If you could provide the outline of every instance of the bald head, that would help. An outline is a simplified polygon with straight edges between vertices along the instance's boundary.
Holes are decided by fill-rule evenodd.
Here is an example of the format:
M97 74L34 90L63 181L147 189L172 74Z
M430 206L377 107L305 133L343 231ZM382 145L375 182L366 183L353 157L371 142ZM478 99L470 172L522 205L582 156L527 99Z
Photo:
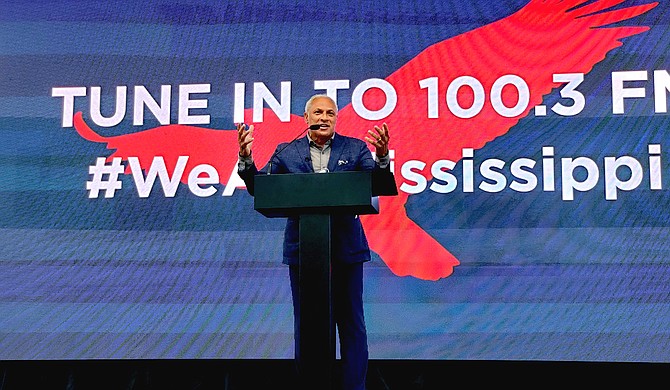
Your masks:
M306 103L304 113L308 113L313 103L316 99L326 99L330 101L335 108L336 112L338 111L338 108L336 103L332 98L325 94L316 94L318 95L313 95Z

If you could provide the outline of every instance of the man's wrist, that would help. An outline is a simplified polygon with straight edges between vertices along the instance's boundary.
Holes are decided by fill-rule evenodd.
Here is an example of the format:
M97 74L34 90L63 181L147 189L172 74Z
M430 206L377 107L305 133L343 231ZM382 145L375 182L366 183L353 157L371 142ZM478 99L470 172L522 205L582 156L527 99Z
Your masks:
M239 153L238 154L238 171L243 171L251 167L253 164L252 154L250 152L248 156L244 156Z
M378 166L383 169L387 168L390 163L390 156L388 151L385 155L381 156L375 154L375 160Z

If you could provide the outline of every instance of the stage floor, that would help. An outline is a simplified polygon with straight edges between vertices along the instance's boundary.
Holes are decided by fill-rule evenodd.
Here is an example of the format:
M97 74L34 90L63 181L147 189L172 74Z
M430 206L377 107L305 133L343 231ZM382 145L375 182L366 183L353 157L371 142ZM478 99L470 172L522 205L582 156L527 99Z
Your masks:
M298 389L293 360L93 360L82 361L0 361L0 390L34 389L93 390L112 389L135 390L158 389L162 390L215 389L229 390ZM667 374L670 364L648 363L558 362L522 361L436 361L414 360L370 360L368 375L368 390L441 390L461 386L495 386L508 385L541 388L547 385L558 385L593 384L601 387L610 383L614 385L634 384L638 388L649 388L658 384Z

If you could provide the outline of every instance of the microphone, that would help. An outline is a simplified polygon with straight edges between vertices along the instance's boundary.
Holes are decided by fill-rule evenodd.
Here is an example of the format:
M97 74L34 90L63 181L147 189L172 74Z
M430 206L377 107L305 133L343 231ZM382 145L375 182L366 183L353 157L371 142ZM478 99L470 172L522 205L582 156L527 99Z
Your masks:
M303 130L294 138L280 149L275 152L271 157L268 164L268 169L266 173L268 175L270 175L272 171L272 160L276 157L285 149L304 134L306 132L309 130L317 130L319 129L321 125L319 124L312 124Z

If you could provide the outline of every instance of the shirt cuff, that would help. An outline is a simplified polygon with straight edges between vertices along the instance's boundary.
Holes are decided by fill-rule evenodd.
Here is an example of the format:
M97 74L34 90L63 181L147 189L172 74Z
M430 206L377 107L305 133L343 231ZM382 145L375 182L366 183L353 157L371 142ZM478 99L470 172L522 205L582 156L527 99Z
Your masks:
M387 156L379 157L375 154L375 160L379 168L384 169L388 167L390 163L390 152L385 155Z
M245 157L238 154L238 171L244 171L249 169L254 163L251 153L250 155Z

